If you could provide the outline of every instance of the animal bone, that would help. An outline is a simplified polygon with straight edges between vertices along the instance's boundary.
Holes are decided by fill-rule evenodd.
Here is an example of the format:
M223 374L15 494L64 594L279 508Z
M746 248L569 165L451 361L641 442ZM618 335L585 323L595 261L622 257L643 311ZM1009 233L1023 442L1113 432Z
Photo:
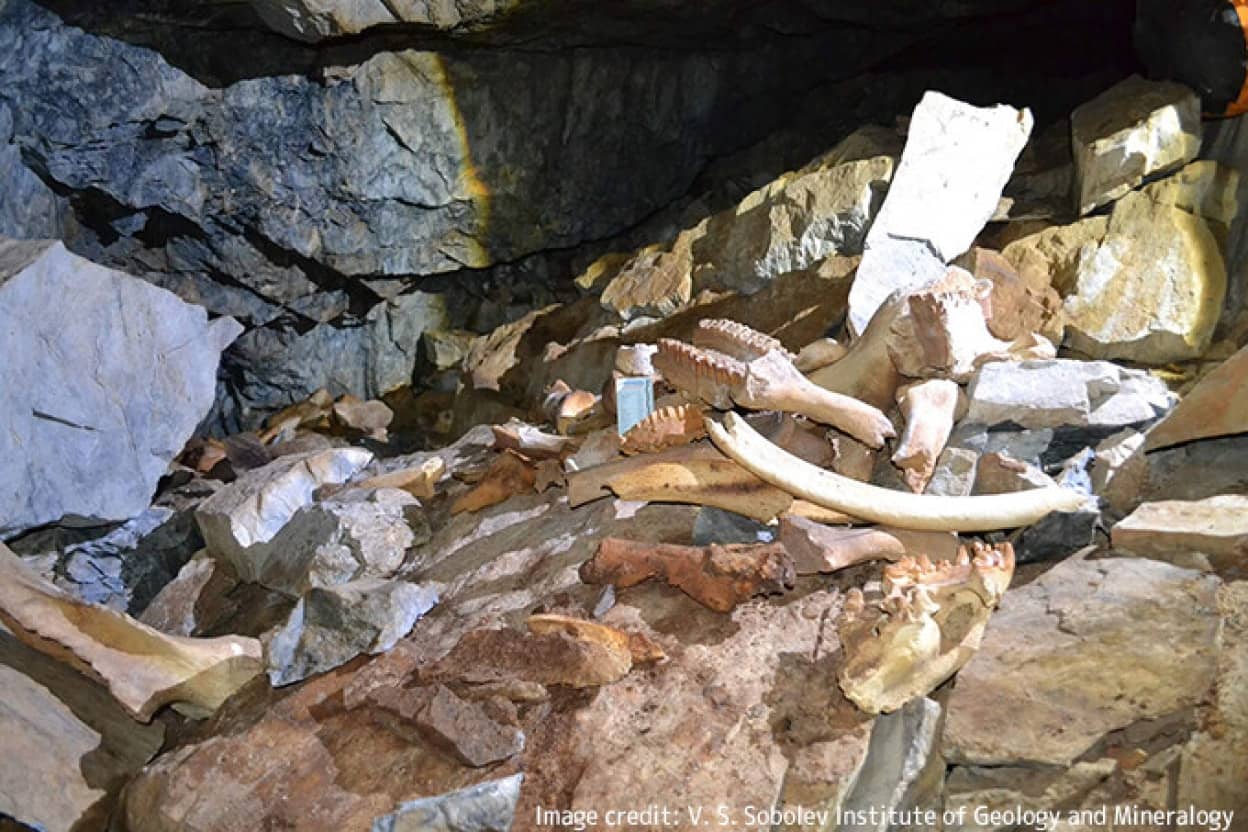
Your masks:
M864 562L879 560L897 561L914 552L930 553L935 559L950 560L956 556L959 546L957 535L949 532L925 532L883 527L859 527L829 526L796 516L781 517L778 540L793 559L799 575L834 572Z
M662 407L648 415L625 433L620 444L620 450L623 454L652 453L687 444L706 436L702 410L691 404Z
M734 358L667 339L661 339L655 363L669 383L691 396L720 409L729 409L734 403L753 410L778 410L800 414L819 422L837 427L868 445L878 448L895 433L890 422L878 409L855 399L822 389L805 378L782 353L771 351L744 364Z
M494 438L495 449L516 451L532 459L561 458L576 448L576 442L568 437L546 433L537 428L513 418L503 425L495 425L491 427Z
M908 311L908 297L901 292L895 292L877 311L861 336L855 340L844 357L811 373L810 380L815 384L829 391L853 397L881 409L892 407L901 378L890 356L890 343L895 336L892 330L895 322Z
M793 565L782 546L776 543L697 547L606 538L602 541L594 557L581 566L580 575L584 582L592 584L610 584L624 588L657 577L678 588L702 605L717 612L729 612L738 604L756 595L780 593L792 588L795 574Z
M848 352L848 348L831 338L822 338L808 344L800 350L794 361L796 367L805 374L827 366L843 358Z
M363 489L394 488L400 489L420 499L431 499L436 492L436 485L446 471L445 461L440 457L434 455L416 466L374 476L364 480L350 484L345 487Z
M733 406L731 388L743 382L745 377L745 368L742 362L725 355L702 349L671 339L659 339L657 351L653 358L653 365L668 384L696 401L700 401L718 409L729 409Z
M464 512L475 512L504 501L513 496L535 491L537 476L536 467L514 451L506 450L497 456L482 479L470 490L459 497L452 505L450 510L452 515Z
M962 497L924 496L886 489L853 480L813 466L767 441L735 413L727 413L723 426L708 418L707 429L716 446L746 469L765 481L793 495L864 520L910 529L937 531L979 531L1018 527L1030 524L1053 511L1073 511L1084 503L1084 495L1060 487L1046 488L1001 495Z
M942 379L933 379L904 387L898 394L898 405L906 424L899 444L891 459L894 465L902 470L905 483L916 494L924 491L933 473L937 461L952 431L961 394L959 386L955 382Z
M706 446L685 446L658 453L639 456L571 473L568 477L568 504L573 507L614 494L621 499L711 506L734 512L762 522L769 522L785 512L828 523L847 523L855 521L847 515L792 498L790 494L767 484L713 448Z
M120 705L136 719L146 723L161 706L171 703L192 716L203 717L216 710L227 698L264 669L260 641L245 637L191 638L166 635L106 606L79 601L30 571L12 551L0 543L0 622L25 644L71 666L106 687Z
M790 362L796 360L794 356L784 348L780 341L743 324L727 319L702 319L698 324L693 336L693 344L698 347L712 350L747 363L761 357L769 352L777 352Z
M845 603L839 628L845 658L837 677L846 696L867 713L893 712L915 697L926 695L963 667L980 645L989 617L1008 587L1014 571L1014 551L1008 542L994 549L976 542L970 554L962 547L954 561L931 562L926 556L910 557L885 567L881 597L868 606L862 591L851 589Z

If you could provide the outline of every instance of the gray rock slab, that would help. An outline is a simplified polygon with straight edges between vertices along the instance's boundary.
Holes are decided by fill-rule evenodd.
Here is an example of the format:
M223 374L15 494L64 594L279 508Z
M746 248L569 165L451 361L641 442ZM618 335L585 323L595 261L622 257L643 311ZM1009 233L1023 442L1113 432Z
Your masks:
M0 240L0 391L0 538L11 537L27 529L60 521L92 526L138 516L149 506L158 482L212 405L220 353L242 329L229 317L209 322L203 309L185 303L171 293L69 253L60 242Z
M432 797L407 802L399 806L394 813L375 819L371 832L510 832L524 774L516 774L509 777L485 782L468 788Z
M434 588L410 583L366 578L330 587L312 588L297 603L284 625L268 642L266 654L270 682L275 686L287 685L335 668L364 653L376 654L388 650L412 629L416 622L438 602L438 591Z
M1034 123L1029 112L1002 105L986 108L975 107L935 92L926 93L911 117L907 142L884 203L867 235L863 256L849 298L849 327L860 335L875 312L892 292L917 288L943 276L946 263L966 251L995 210Z

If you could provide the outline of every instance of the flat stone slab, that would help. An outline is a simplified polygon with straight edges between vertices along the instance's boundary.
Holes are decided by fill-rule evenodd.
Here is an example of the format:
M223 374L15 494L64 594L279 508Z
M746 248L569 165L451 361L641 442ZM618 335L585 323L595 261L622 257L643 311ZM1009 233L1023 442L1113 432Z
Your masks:
M1112 542L1114 546L1143 556L1165 559L1197 553L1208 555L1216 567L1248 566L1248 495L1221 495L1197 501L1181 500L1146 502L1112 528Z

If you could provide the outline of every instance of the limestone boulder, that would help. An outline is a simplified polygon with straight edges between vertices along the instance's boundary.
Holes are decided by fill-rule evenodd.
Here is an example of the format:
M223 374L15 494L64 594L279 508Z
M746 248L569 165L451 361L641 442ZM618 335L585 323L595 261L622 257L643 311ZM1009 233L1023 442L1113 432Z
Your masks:
M1148 177L1181 167L1196 157L1201 145L1201 110L1199 97L1189 88L1173 82L1153 82L1134 75L1075 109L1071 118L1071 135L1075 161L1075 183L1079 213L1084 214L1125 194Z
M848 325L853 333L861 336L874 313L894 291L917 288L943 277L946 264L967 250L996 209L1000 197L1034 124L1030 112L1002 105L986 108L974 107L938 93L927 92L910 119L907 142L887 196L866 238L862 261L850 293Z
M1065 426L1114 429L1153 421L1173 407L1175 398L1163 382L1142 371L1126 369L1106 361L1080 361L1069 359L990 363L983 366L967 389L969 404L964 422L991 426L1010 423L1026 429L1057 428Z
M1111 539L1115 547L1142 556L1167 560L1186 559L1195 553L1205 554L1218 571L1240 571L1248 569L1248 495L1221 495L1197 501L1175 500L1145 502L1113 527Z
M1086 356L1155 365L1199 357L1208 347L1221 312L1227 280L1219 241L1202 216L1156 201L1141 193L1129 193L1116 203L1104 238L1097 247L1082 250L1072 292L1063 304L1068 346Z
M158 481L212 406L221 352L242 330L231 318L209 321L203 309L185 303L169 292L69 253L60 242L0 240L0 389L19 392L0 401L0 539L49 523L95 525L137 517L150 505Z
M960 672L946 710L942 751L949 762L968 765L1070 766L1108 734L1144 720L1161 720L1203 703L1217 676L1220 625L1217 578L1156 561L1136 559L1091 560L1077 557L1062 562L1031 583L1008 592L991 621L979 652Z

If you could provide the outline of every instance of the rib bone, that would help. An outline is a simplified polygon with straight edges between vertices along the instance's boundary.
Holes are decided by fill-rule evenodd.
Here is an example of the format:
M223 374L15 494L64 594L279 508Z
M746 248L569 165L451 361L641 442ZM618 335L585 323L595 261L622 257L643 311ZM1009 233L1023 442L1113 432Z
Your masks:
M858 482L811 465L767 441L734 413L728 413L723 426L708 418L707 429L717 447L759 478L789 493L825 507L837 510L864 520L911 529L938 531L980 531L1019 527L1033 523L1053 511L1073 511L1084 503L1083 495L1061 487L1044 488L1001 495L957 497L915 495Z

